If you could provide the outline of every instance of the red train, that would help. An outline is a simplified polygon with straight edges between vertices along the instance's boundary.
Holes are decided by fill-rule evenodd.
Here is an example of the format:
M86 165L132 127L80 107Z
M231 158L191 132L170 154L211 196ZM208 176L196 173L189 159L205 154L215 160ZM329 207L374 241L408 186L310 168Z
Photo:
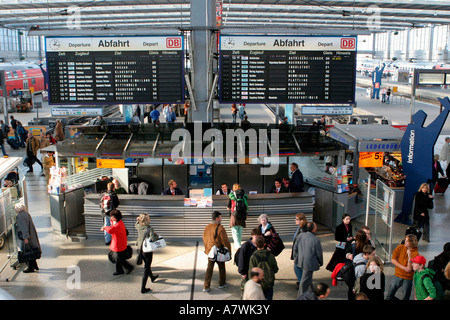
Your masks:
M22 64L4 63L0 63L0 73L5 73L5 77L7 96L11 96L11 92L15 89L18 90L29 89L36 94L45 90L45 82L44 75L39 65L35 64ZM0 94L3 98L2 86L0 88Z

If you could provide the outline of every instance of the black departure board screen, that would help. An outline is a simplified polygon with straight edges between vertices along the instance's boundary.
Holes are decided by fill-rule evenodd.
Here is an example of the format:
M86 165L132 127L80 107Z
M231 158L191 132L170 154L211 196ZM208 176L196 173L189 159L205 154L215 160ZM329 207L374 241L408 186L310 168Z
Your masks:
M91 105L96 104L182 103L184 98L183 36L133 36L107 37L95 36L93 37L46 37L46 56L49 87L49 104L58 104Z
M355 99L356 64L356 37L326 36L236 36L222 35L220 39L219 95L221 103L327 103L331 104L340 103L354 103Z

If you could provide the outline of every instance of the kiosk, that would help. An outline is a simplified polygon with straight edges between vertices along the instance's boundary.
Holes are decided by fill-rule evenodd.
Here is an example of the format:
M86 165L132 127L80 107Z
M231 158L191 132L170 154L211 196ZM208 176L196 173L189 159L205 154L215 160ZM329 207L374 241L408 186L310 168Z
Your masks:
M380 178L396 192L396 199L395 210L401 210L404 189L403 182L403 176L401 173L401 160L400 146L404 131L398 128L389 125L371 124L365 125L335 125L330 131L330 137L348 145L347 160L351 168L351 179L354 184L358 183L359 179L364 179L367 177L359 177L359 167L365 167L370 174L373 182ZM372 165L361 163L369 158L376 161L371 161ZM384 156L388 156L393 160L385 161ZM355 212L351 208L348 212Z
M78 127L74 138L67 139L57 145L59 155L65 157L74 157L82 155L89 158L104 159L125 159L125 170L128 170L128 194L119 194L120 204L118 209L122 212L131 239L135 238L134 224L139 214L148 212L152 218L152 223L166 239L174 238L183 239L201 238L203 227L210 221L212 212L219 209L224 215L224 226L229 215L227 211L228 197L215 195L216 190L225 182L231 190L233 183L239 183L249 197L249 208L248 227L245 236L249 235L253 224L257 226L257 217L263 213L267 214L279 233L284 236L291 236L296 230L295 215L300 212L307 214L313 221L314 196L308 192L277 194L269 194L276 178L289 178L290 157L308 157L342 152L348 147L326 136L312 133L309 126L289 126L278 131L278 150L275 150L274 130L280 128L276 125L252 124L252 129L258 130L257 140L251 135L242 140L217 139L213 141L204 138L211 128L216 135L234 132L240 128L230 124L222 124L215 126L203 123L199 125L175 123L170 126L147 124L136 126L120 124L111 125L103 128L95 126ZM98 203L100 194L93 192L84 197L84 218L87 237L103 237L100 231L103 221ZM185 206L185 199L190 197L191 192L196 192L201 189L206 190L211 194L212 206ZM164 196L160 193L168 187L168 181L174 179L184 194L179 196ZM143 181L149 185L146 194L134 194L130 188L134 181ZM210 158L206 157L208 148L214 149L216 153L212 163ZM270 165L274 165L275 171L262 174L262 170L267 169ZM178 148L181 157L175 159L171 153ZM240 151L244 151L245 157L240 157ZM254 146L258 146L256 153L252 151Z

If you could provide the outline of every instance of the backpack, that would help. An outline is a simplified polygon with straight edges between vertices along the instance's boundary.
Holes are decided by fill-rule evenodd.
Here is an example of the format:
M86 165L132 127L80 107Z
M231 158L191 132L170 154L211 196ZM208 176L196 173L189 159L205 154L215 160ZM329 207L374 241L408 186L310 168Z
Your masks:
M115 203L114 198L112 193L107 192L102 195L101 200L100 206L102 210L102 213L107 214L117 206Z
M432 281L432 282L436 289L436 293L437 297L436 300L443 300L445 296L445 295L441 282L436 278L436 274L435 273L432 277L430 274L426 273L421 277L422 283L426 277L429 277Z
M269 263L270 252L266 250L266 254L265 257L262 257L258 254L254 254L255 258L257 259L257 263L256 267L257 267L261 268L264 272L264 278L261 282L261 285L264 291L273 287L274 275L273 271Z
M355 268L357 266L366 264L366 262L360 262L356 264L351 261L349 261L345 263L345 265L341 268L340 272L339 272L344 281L349 287L353 287L354 286L356 281Z
M245 197L244 192L243 190L237 190L234 192L235 198L235 208L233 214L237 219L242 220L246 220L247 212L247 206Z
M235 251L234 259L234 263L237 267L238 266L239 260L239 256L241 249L241 248L240 246L236 252Z

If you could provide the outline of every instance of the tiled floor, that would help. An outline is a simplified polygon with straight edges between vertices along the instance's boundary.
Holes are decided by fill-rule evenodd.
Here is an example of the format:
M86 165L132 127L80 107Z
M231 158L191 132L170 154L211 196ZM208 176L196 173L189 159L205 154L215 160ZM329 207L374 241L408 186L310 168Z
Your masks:
M108 299L153 300L233 300L240 299L240 277L233 262L227 262L227 280L232 286L222 290L217 288L218 268L214 270L212 289L209 293L202 292L202 288L206 266L206 260L201 241L197 245L196 241L168 241L168 247L154 254L153 272L161 275L154 284L148 281L148 286L154 291L144 294L140 294L140 286L143 270L143 266L137 266L130 275L113 276L114 266L107 259L108 249L101 239L88 239L74 242L69 238L53 231L50 220L48 199L45 190L45 180L40 175L39 170L35 170L34 174L27 174L28 195L31 213L39 235L44 256L38 261L40 271L30 274L23 273L23 264L16 270L7 266L1 273L0 290L16 299L65 300L69 299L86 300ZM450 192L442 196L436 194L435 207L431 215L431 243L420 242L419 252L429 260L442 251L444 243L450 241L448 233L450 225ZM296 296L296 282L293 270L293 263L290 259L291 243L291 235L283 235L287 247L277 259L280 270L276 276L274 300L294 300ZM347 300L346 286L339 284L336 288L331 285L330 272L323 267L314 274L314 281L323 281L331 286L331 294L328 300ZM324 249L324 262L327 263L334 251L334 234L325 232L318 236ZM394 244L400 243L406 225L396 223L394 229ZM393 273L392 264L387 264L385 269L388 284ZM1 266L6 259L8 248L4 247L0 252ZM353 223L359 227L363 222L358 219ZM135 256L130 260L135 266ZM195 269L195 280L192 279Z

